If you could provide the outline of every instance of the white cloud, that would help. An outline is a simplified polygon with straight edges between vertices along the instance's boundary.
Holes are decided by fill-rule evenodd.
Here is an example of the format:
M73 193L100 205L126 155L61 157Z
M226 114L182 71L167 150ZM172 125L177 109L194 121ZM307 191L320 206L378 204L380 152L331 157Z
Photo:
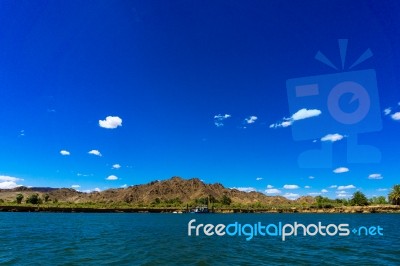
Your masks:
M390 107L385 109L384 110L384 115L388 115L391 114L392 110Z
M214 124L218 127L222 127L224 125L223 121L231 117L231 115L229 114L221 115L223 114L219 114L214 116Z
M320 110L316 109L308 109L305 108L301 109L295 113L289 118L283 118L283 121L278 123L272 124L268 127L273 128L286 127L290 126L296 121L306 119L313 117L319 116L322 112Z
M353 185L347 185L345 186L339 186L338 185L337 190L344 190L357 188Z
M300 187L297 185L288 185L286 184L282 187L285 189L297 189Z
M391 118L394 120L400 120L400 112L397 112L393 114L392 113Z
M307 186L304 186L305 189L310 189L312 187L305 185Z
M61 150L60 153L61 155L66 156L70 155L70 152L66 150Z
M101 192L101 189L99 188L93 188L95 189L91 189L80 191L86 193L97 192Z
M93 174L87 174L77 173L77 176L83 176L84 177L93 176Z
M255 116L251 116L247 118L246 117L245 121L247 124L251 124L255 123L255 122L258 118Z
M328 188L337 188L337 185L332 185Z
M10 182L14 182L23 181L24 179L14 177L8 176L0 175L0 181Z
M299 194L291 193L285 193L283 196L289 199L294 200L298 198L299 197L301 196Z
M121 165L119 164L116 164L112 165L112 167L113 169L117 169L121 168Z
M312 176L309 176L309 179L314 179L316 177Z
M71 188L78 189L76 188L80 188L80 185L72 185Z
M312 193L308 193L308 195L313 196L317 196L322 194L318 192L310 192Z
M129 186L126 184L125 184L121 186L121 188L125 188Z
M344 173L349 171L349 169L345 167L338 167L340 168L336 168L336 169L332 171L335 173L339 174L340 173Z
M99 150L92 150L88 152L88 154L97 155L95 156L100 156L101 158L102 155Z
M0 189L12 189L20 186L22 186L16 183L19 181L23 181L23 179L10 176L8 176L0 175Z
M282 192L278 189L272 188L268 189L266 189L265 192L267 194L279 194Z
M274 186L268 184L267 187L269 189L274 188Z
M320 141L329 141L333 142L341 140L345 137L344 136L337 133L333 134L328 134L320 139L322 140Z
M237 190L245 192L249 192L256 191L256 189L252 187L235 187L232 189L237 189Z
M352 195L345 193L340 193L336 195L338 196L336 197L341 198L348 198Z
M377 191L387 191L389 189L385 188L378 188Z
M99 120L99 126L103 128L110 129L114 129L120 126L122 126L122 120L120 117L116 116L107 116L105 120Z
M107 177L106 180L118 180L118 177L114 175L111 175Z
M375 174L370 174L368 177L368 179L383 179L383 176L382 175L378 173L373 173Z
M291 118L295 121L309 118L319 116L321 113L321 111L317 109L308 109L305 108L301 109L294 114L293 114Z
M322 193L325 193L330 192L328 190L324 189L321 190Z
M0 182L0 189L12 189L20 186L22 185L19 185L16 183L12 181L3 181L5 182Z

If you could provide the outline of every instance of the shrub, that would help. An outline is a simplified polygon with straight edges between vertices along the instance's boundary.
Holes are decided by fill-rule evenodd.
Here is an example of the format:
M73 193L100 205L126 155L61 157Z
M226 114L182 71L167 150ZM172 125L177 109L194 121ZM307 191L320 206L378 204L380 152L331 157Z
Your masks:
M18 195L17 193L16 200L17 204L21 204L22 201L24 197L20 192Z
M40 204L42 203L42 199L40 198L38 194L34 194L30 195L26 200L26 203L35 204Z

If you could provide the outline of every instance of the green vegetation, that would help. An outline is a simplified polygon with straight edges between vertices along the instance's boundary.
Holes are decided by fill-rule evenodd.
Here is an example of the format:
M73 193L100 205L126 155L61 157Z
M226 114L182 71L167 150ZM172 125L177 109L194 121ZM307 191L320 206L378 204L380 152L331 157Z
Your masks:
M22 201L24 197L20 192L18 195L17 193L16 200L17 204L21 204Z
M154 199L151 203L143 202L138 202L133 194L128 196L122 202L111 199L106 199L93 202L88 201L82 202L71 202L63 201L54 197L51 193L42 193L22 192L14 195L12 200L9 198L5 200L0 199L1 206L24 206L28 207L33 205L38 208L43 209L50 208L81 209L136 209L151 210L151 209L164 211L180 209L184 210L198 206L202 206L206 205L211 209L229 212L255 212L260 211L283 212L288 212L307 211L311 212L319 210L333 212L335 208L341 208L345 206L357 206L380 205L391 204L400 205L400 185L395 185L390 192L388 200L383 196L377 196L368 199L362 192L358 191L354 193L350 199L329 199L328 197L320 196L315 197L313 201L296 201L277 203L266 203L258 202L244 203L234 202L228 195L223 193L221 197L217 198L210 195L194 199L189 202L184 201L179 197L168 199L160 197Z
M232 202L232 201L227 195L223 195L222 199L221 200L222 205L224 205L229 206Z
M42 204L42 200L39 196L38 194L34 194L30 195L26 200L26 203L35 204Z
M49 200L49 196L50 198L49 194L46 193L46 195L45 193L43 197L45 202L48 202Z
M398 184L393 186L392 190L389 195L389 201L394 205L400 205L400 185Z
M387 204L389 203L387 202L385 197L384 196L380 196L378 197L373 197L368 200L370 204L378 205Z
M365 206L369 205L368 199L367 198L362 192L358 191L354 193L352 199L350 201L351 205L354 206Z

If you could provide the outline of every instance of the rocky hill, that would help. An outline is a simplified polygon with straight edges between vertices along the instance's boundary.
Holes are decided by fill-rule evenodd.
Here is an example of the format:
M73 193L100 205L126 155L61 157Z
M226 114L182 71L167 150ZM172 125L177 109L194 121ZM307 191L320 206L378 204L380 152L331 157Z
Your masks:
M83 193L72 189L63 188L59 189L49 188L32 188L20 187L10 190L0 190L0 199L7 201L13 201L18 193L23 194L25 198L32 194L37 193L43 198L44 194L48 194L49 200L61 202L65 202L82 203L86 202L99 203L117 203L121 202L133 204L150 204L156 202L166 202L176 200L183 203L189 203L201 199L210 198L215 201L219 201L225 196L231 199L232 203L250 204L259 202L264 205L276 205L307 202L310 203L315 199L311 197L303 197L296 201L289 200L280 196L268 196L259 192L245 192L234 189L225 188L222 184L217 183L213 184L207 184L196 178L188 179L183 179L179 177L173 177L169 179L161 181L154 181L147 184L131 186L126 188L114 189L110 189L100 192Z

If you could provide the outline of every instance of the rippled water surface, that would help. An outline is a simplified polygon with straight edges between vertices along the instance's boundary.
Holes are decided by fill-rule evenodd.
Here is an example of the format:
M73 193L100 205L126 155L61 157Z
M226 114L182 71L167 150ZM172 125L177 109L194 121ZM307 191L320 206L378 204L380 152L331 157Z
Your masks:
M126 214L41 213L0 213L0 263L6 265L96 265L103 264L126 265L288 265L400 265L400 215L396 214L222 214ZM210 236L188 237L188 222L192 219L196 219L196 223L228 224L236 222L243 223L292 223L297 222L307 224L315 223L332 224L349 223L351 228L362 226L382 226L384 236L359 236L352 233L346 237L299 236L290 237L284 242L280 237L258 236L247 242L244 236Z

